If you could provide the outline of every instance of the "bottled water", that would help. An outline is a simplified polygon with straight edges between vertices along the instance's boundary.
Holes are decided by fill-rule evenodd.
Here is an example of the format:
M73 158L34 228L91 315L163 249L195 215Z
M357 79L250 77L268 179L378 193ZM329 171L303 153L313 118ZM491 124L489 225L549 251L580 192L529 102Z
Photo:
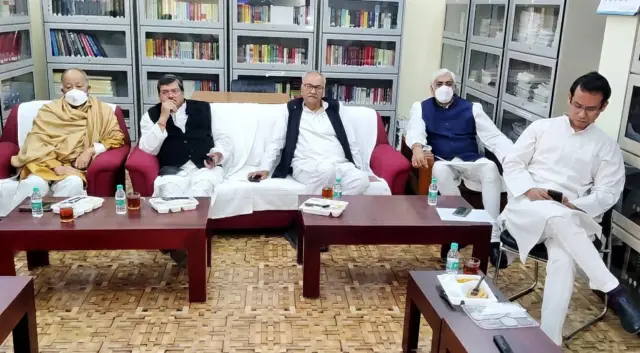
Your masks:
M43 216L43 202L42 197L39 191L39 188L35 187L34 186L33 191L33 192L30 198L30 203L32 212L32 216L35 217L39 218Z
M333 198L334 200L338 200L341 199L342 193L341 177L336 177L335 182L333 188Z
M117 185L117 190L115 195L116 211L117 214L126 214L127 209L126 206L126 195L123 188L123 185Z
M428 192L428 204L433 206L437 205L438 193L437 179L433 176Z
M458 273L459 265L459 259L458 244L454 242L453 244L452 242L449 252L447 253L446 264L446 272L450 274L456 274Z

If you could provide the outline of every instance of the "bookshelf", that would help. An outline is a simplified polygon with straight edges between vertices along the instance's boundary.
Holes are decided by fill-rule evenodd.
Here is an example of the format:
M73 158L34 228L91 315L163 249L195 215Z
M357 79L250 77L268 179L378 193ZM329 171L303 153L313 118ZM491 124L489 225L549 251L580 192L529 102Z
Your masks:
M61 97L61 77L64 70L71 68L79 68L87 73L91 87L90 94L105 102L117 104L123 111L132 141L137 141L137 120L138 112L136 108L137 92L134 86L136 79L134 51L133 5L131 0L97 0L89 1L67 0L42 0L45 39L48 83L50 99Z
M321 23L319 53L319 69L327 79L325 96L340 100L344 105L367 106L379 112L383 119L389 140L394 146L399 144L397 117L408 112L396 112L404 7L404 0L321 0Z
M226 91L227 45L226 22L227 0L188 0L184 1L166 0L137 0L137 33L140 82L139 86L141 115L158 102L157 82L160 77L168 73L175 74L183 79L185 98L190 98L193 91Z
M0 3L0 85L1 89L0 112L0 135L2 134L3 128L10 111L14 105L35 99L34 68L33 70L32 45L29 15L29 2L25 0L15 0L8 4L4 2Z

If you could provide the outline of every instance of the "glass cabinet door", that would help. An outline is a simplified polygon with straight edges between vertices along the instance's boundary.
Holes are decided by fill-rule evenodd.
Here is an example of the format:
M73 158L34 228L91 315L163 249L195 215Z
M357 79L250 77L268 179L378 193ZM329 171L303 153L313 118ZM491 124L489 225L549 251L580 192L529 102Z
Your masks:
M478 103L482 105L483 111L496 123L496 114L497 98L493 97L481 92L467 86L466 86L463 93L462 97L474 103Z
M13 0L11 1L3 1L0 5L0 25L6 25L24 23L29 23L29 5L28 0Z
M503 99L509 103L543 117L548 117L550 113L554 86L556 60L544 58L513 52L509 52L507 55L506 71L507 77L503 85L503 90L504 94Z
M2 89L1 93L2 103L2 121L3 125L13 107L18 104L35 100L34 76L32 68L24 68L0 75L0 82Z
M513 0L510 12L510 30L508 47L513 50L553 58L557 58L564 8L564 1L550 0Z
M467 59L465 84L475 89L485 92L490 95L496 97L498 96L498 91L502 59L502 49L472 44L469 47Z
M131 104L135 101L134 96L134 83L131 66L105 65L84 65L80 67L86 72L90 82L92 95L98 97L105 102L117 104ZM51 98L62 96L61 90L62 84L61 80L63 72L67 69L75 67L75 65L55 64L49 64L49 93Z
M324 17L323 30L324 33L366 34L383 35L400 35L402 24L397 22L403 17L404 0L370 0L366 1L352 0L323 0L323 19Z
M471 30L470 39L474 43L503 48L504 43L504 38L507 9L507 0L472 0L471 15Z
M182 0L178 1L156 0L139 0L137 3L138 14L140 21L140 25L155 26L192 27L222 28L226 14L224 0Z
M467 36L467 26L469 18L469 0L446 0L446 6L444 30L443 36L446 38L465 41Z
M325 59L321 62L322 70L327 72L331 71L336 72L354 72L371 74L376 73L392 74L398 72L399 68L399 51L395 49L400 47L400 37L369 36L361 35L346 35L328 34L323 36L323 52L321 57Z
M142 65L157 65L161 66L172 65L195 67L220 68L224 67L224 45L219 45L224 42L222 31L213 29L177 28L141 27L141 36L144 37L145 43L142 49Z
M625 103L618 141L621 148L634 154L640 156L640 75L630 75L627 90L627 94L625 99Z
M130 0L102 0L98 1L94 0L76 0L72 1L66 0L40 0L42 3L44 22L49 23L53 22L62 23L90 24L113 25L131 25ZM144 8L144 5L139 6Z
M240 31L241 30L233 31L233 39L232 44L233 54L231 63L233 68L242 69L271 70L283 70L306 71L311 70L314 56L313 47L314 42L312 33L300 32Z
M632 61L632 65L631 72L638 74L640 74L640 27L638 30L639 34L637 34L637 38L634 51L634 55Z
M443 39L441 59L440 68L446 68L453 72L456 76L456 83L461 84L462 82L463 68L465 56L465 42L460 42L455 40L447 39Z
M504 134L515 143L527 126L528 127L533 121L543 118L518 108L507 103L502 103L498 118L497 126L502 132Z
M316 4L316 0L234 0L230 2L230 11L233 28L237 29L258 30L287 31L302 31L311 32L314 28L314 24Z
M341 101L344 105L363 106L368 107L378 111L388 111L395 110L396 104L397 76L393 75L367 75L336 73L325 73L326 81L325 96L334 99Z

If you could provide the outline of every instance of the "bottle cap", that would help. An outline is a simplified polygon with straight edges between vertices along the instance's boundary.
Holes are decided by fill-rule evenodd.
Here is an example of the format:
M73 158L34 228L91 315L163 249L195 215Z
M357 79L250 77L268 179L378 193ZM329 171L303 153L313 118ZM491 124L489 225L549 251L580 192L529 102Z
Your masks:
M123 190L123 185L119 184L118 186L117 184L117 190Z
M432 177L431 181L432 183L436 183L437 182L437 178L436 177Z
M34 187L33 190L33 192L39 192L39 188L38 187Z
M454 242L451 245L451 249L454 250L458 250L458 243Z
M337 182L341 183L341 179L342 181L341 177L336 177L335 181L336 179L336 183Z

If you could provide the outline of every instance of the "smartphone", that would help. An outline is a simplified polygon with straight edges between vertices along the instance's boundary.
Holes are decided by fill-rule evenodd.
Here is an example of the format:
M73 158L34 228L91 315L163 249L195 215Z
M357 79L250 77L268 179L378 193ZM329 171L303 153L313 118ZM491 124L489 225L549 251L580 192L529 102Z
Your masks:
M18 212L31 212L31 206L30 201L19 206L18 210L20 211ZM43 202L43 212L49 212L52 210L51 206L55 203L53 202Z
M555 201L562 203L563 196L562 192L561 192L554 190L548 189L550 190L547 190L548 195Z
M261 176L257 175L256 175L252 177L250 177L247 179L251 182L260 182L261 180Z
M471 208L462 207L458 207L453 213L454 216L462 217L466 217L472 210Z

